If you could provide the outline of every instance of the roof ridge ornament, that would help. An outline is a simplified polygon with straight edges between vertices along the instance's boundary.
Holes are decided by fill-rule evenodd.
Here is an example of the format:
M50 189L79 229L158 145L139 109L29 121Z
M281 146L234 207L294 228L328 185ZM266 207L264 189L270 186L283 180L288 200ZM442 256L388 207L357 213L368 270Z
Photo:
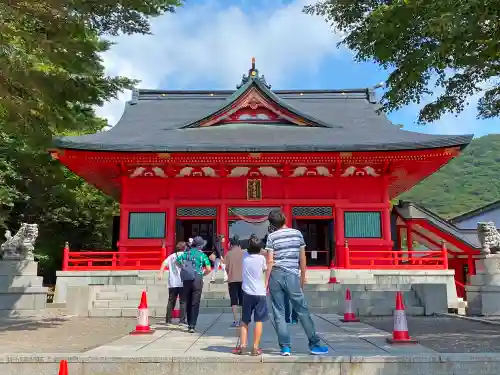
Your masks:
M271 89L271 85L268 84L266 80L264 75L260 76L259 73L258 69L256 69L255 62L255 57L252 57L252 65L248 72L248 75L243 74L241 83L235 87L239 89L249 81L254 80L258 81L262 84L269 89Z

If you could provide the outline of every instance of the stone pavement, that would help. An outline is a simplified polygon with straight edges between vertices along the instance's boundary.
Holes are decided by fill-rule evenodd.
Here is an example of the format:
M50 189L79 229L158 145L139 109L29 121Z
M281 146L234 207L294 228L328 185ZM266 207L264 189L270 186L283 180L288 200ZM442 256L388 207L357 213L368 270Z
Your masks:
M331 352L326 356L312 356L308 354L307 341L300 325L290 326L292 337L292 357L280 357L277 349L276 334L271 322L265 324L262 343L263 355L257 357L232 355L231 350L236 346L238 329L229 327L233 316L227 314L200 315L198 333L190 334L182 327L157 324L155 334L140 336L126 335L109 343L81 353L70 353L0 354L0 374L5 375L57 375L59 360L68 360L69 375L196 375L204 373L217 374L259 375L451 375L500 375L500 353L469 354L465 353L444 354L420 345L389 346L385 340L390 333L363 323L341 323L337 314L317 314L313 317L318 333L325 344L329 346Z
M229 327L232 321L232 314L208 314L200 315L196 334L189 334L183 326L157 324L155 334L143 336L126 336L110 343L91 350L84 354L102 356L116 355L158 356L165 355L176 357L209 357L230 358L236 356L230 352L236 345L237 341L238 329ZM437 352L420 345L391 346L386 343L388 333L362 323L340 323L340 316L333 314L315 314L313 318L318 333L324 343L330 350L329 356L362 356L431 354ZM265 322L261 344L264 362L266 357L279 355L275 330L271 321ZM301 325L290 325L293 355L310 357L308 350L307 339Z

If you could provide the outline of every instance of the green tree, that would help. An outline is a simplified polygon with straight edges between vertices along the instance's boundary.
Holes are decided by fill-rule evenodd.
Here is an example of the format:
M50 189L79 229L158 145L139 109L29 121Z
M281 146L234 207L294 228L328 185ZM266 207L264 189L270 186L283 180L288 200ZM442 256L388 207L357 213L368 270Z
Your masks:
M400 198L418 203L446 218L451 218L493 202L500 199L500 180L498 176L500 157L500 135L494 134L474 139L460 156L450 162L437 172L426 179L409 191L403 194Z
M125 77L109 77L105 75L100 55L111 47L111 43L103 38L109 35L140 33L145 34L150 32L149 18L173 11L182 2L175 0L99 0L14 0L0 3L0 227L16 230L21 222L37 222L41 226L37 249L39 255L44 255L45 267L53 270L59 260L64 241L68 240L77 247L91 246L97 248L109 247L112 218L118 209L113 201L50 158L47 152L54 135L95 133L106 125L105 121L95 116L94 107L116 97L122 90L131 88L136 82Z
M437 120L446 112L458 113L464 109L471 95L479 94L478 113L479 118L491 118L500 115L500 85L498 79L500 75L500 2L496 0L337 0L320 0L316 4L304 7L305 13L322 15L337 30L346 35L341 44L353 50L357 61L371 60L392 71L386 82L387 89L382 98L382 110L393 111L411 103L419 103L424 95L438 94L436 99L424 106L419 115L419 122L423 123Z

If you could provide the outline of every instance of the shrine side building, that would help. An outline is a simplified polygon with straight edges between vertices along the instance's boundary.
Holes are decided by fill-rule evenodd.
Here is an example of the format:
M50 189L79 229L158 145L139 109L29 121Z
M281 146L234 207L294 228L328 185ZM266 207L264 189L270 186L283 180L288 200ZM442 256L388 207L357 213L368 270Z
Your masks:
M278 206L285 212L289 225L302 230L307 243L307 256L309 269L332 270L333 279L347 277L345 271L367 270L448 271L450 252L441 241L434 241L423 251L403 248L396 227L403 225L391 218L391 200L432 174L459 154L471 141L473 135L432 135L406 131L392 124L384 114L378 114L375 93L370 89L326 90L273 90L252 62L252 66L235 90L181 91L135 90L120 121L111 130L83 136L57 138L52 155L74 172L120 202L120 220L117 250L85 253L66 248L63 269L67 271L132 270L156 269L163 257L172 252L177 241L200 235L207 238L209 250L217 233L230 237L237 234L244 242L253 232L263 239L267 232L267 213Z

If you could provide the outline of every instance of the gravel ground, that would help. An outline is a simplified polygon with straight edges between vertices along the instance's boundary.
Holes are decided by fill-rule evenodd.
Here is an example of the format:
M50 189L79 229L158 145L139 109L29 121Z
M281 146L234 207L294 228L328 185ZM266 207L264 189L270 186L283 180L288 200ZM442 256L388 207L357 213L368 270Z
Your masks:
M418 339L420 344L442 353L473 353L500 352L500 326L470 321L464 319L441 317L407 317L409 330L410 335L414 338ZM392 333L393 321L392 317L366 317L361 319L362 322Z
M83 352L115 340L129 333L135 326L136 318L93 318L65 316L62 312L51 311L35 318L0 319L0 353L56 353L60 352L71 353Z

